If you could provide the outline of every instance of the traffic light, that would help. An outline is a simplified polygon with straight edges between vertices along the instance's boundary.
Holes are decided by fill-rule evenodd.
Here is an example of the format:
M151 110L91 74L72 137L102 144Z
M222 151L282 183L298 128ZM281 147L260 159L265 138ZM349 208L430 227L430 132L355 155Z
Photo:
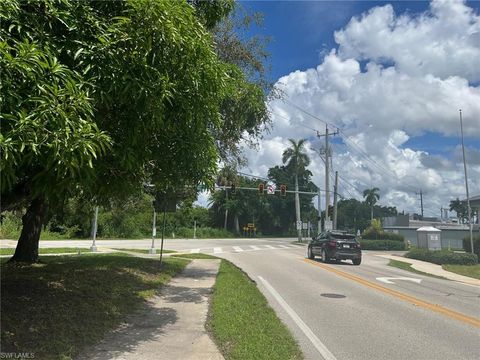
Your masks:
M328 208L328 216L329 218L333 218L333 211L334 207L333 205L329 205Z
M280 189L281 196L286 196L286 185L282 185L281 184Z
M264 194L264 190L265 186L263 183L260 183L258 187L258 191L260 195L263 195Z
M235 194L236 190L236 186L237 185L233 184L231 186L231 193L234 194Z

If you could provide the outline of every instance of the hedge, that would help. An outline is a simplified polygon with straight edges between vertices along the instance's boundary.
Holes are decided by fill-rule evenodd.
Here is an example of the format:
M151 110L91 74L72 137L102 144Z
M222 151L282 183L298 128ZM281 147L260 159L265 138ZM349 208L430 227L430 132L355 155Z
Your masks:
M360 240L361 248L365 250L405 250L405 243L403 242L388 240Z
M405 240L404 236L400 234L397 234L388 232L384 232L382 231L381 233L373 232L367 232L362 235L362 238L366 240L374 240L381 241L388 240L400 242L404 242Z
M446 250L441 250L435 251L424 249L414 248L409 251L405 256L409 258L425 261L441 265L444 264L472 265L478 264L478 257L476 254L466 253L457 253L452 251Z
M476 257L480 258L480 235L477 235L473 237L473 241L474 253L478 256ZM466 252L471 252L470 237L468 236L463 239L463 247Z

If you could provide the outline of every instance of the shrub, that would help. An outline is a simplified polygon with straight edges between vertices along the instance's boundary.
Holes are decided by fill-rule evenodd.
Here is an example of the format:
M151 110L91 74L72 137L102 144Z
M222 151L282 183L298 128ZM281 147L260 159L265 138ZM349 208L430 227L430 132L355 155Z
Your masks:
M6 212L1 215L0 234L0 238L5 239L17 239L20 234L22 226L22 220L20 216L18 216L12 212Z
M405 250L405 243L399 241L385 240L361 240L360 242L362 249L367 250Z
M480 258L480 235L478 235L473 237L473 241L474 253L478 256L476 257ZM464 248L466 252L471 252L470 237L468 236L463 239L463 248Z
M435 251L424 249L414 248L409 251L405 256L409 258L430 262L441 265L444 264L472 265L478 264L478 257L476 254L466 253L457 253L452 251L446 250L441 250Z

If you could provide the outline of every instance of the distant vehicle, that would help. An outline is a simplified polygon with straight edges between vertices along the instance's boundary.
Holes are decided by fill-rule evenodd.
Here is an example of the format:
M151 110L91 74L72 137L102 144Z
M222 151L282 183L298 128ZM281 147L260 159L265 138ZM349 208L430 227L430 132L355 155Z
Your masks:
M362 259L361 246L355 235L339 231L328 231L323 233L322 233L316 237L313 237L311 242L309 243L307 251L307 258L312 259L319 255L324 263L334 259L339 261L350 259L354 265L360 265Z

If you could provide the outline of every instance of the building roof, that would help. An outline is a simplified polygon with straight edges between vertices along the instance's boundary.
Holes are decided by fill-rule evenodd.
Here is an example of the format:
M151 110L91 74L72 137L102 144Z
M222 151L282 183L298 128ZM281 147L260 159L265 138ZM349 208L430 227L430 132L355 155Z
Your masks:
M417 232L421 231L422 232L440 232L442 231L434 227L430 226L423 226L425 227L421 227L416 230Z

